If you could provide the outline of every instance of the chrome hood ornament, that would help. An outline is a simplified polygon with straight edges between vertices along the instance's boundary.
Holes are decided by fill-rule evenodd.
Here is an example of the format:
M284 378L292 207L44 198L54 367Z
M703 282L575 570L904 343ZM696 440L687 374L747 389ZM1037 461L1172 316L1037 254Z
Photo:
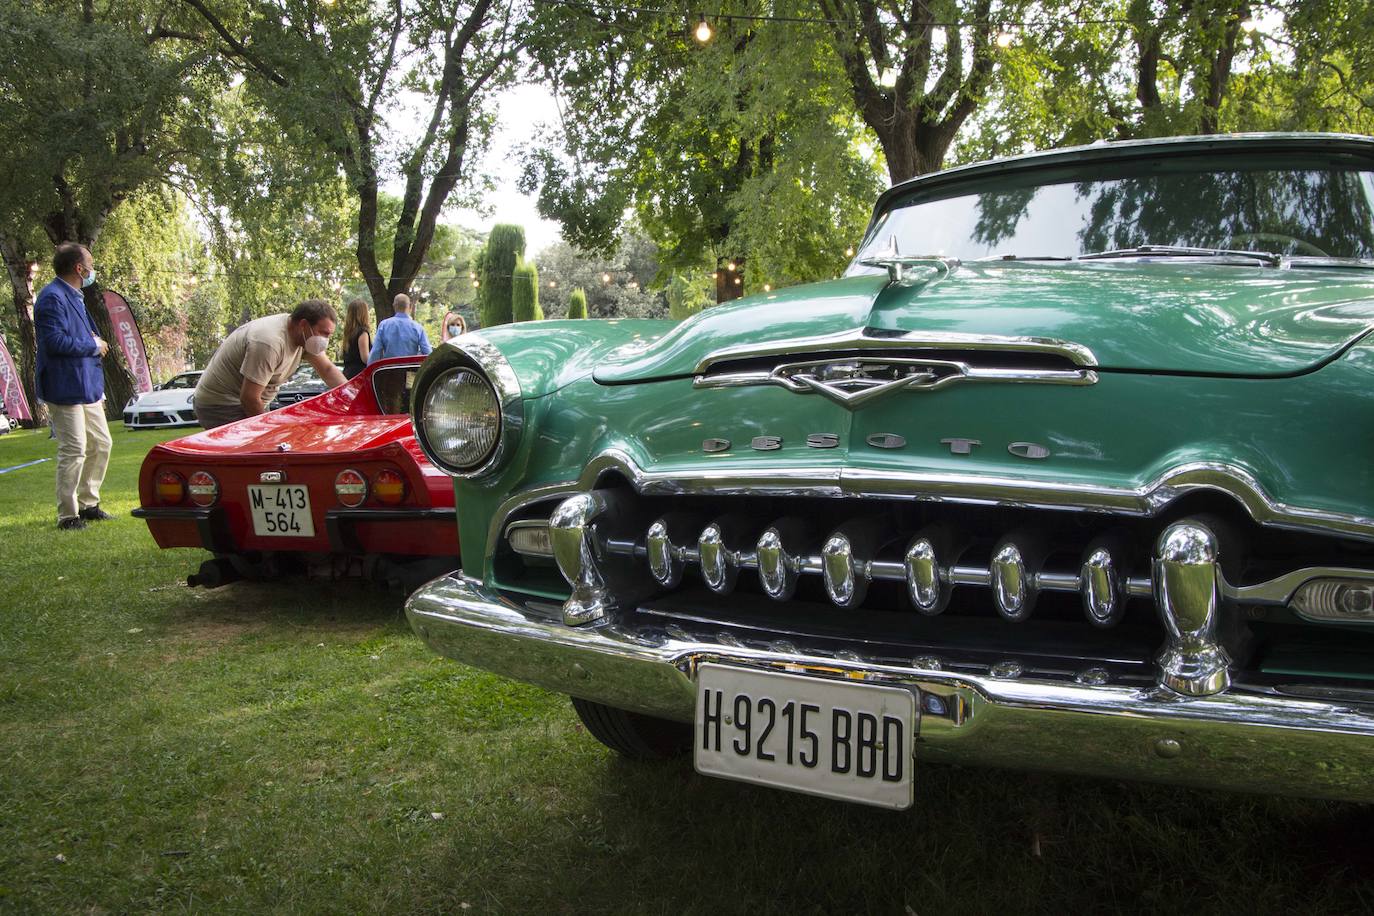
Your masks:
M877 254L860 259L858 263L864 266L885 268L889 276L889 286L907 287L943 280L962 264L958 259L933 254L927 255L900 255L895 235L889 237L887 246Z

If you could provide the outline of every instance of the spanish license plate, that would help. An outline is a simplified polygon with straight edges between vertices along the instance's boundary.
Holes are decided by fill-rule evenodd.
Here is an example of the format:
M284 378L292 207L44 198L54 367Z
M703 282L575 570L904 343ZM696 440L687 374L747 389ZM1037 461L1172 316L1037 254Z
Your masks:
M916 696L914 690L786 673L759 671L705 663L698 668L694 762L699 773L895 809L909 808L913 801L913 743L918 723Z
M313 537L315 533L311 513L307 486L301 485L251 485L247 487L254 533L259 536Z

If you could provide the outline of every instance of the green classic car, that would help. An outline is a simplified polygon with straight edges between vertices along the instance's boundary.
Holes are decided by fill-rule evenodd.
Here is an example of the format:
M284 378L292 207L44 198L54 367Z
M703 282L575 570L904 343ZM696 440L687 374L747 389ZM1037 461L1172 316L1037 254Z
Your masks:
M1331 135L1242 135L1093 145L950 169L887 190L844 278L750 297L682 321L575 321L495 328L458 337L433 353L417 377L415 430L432 463L456 477L463 568L415 592L406 607L413 629L440 654L569 695L590 734L629 757L692 752L699 772L893 808L909 807L925 761L992 765L1311 796L1374 800L1374 139Z

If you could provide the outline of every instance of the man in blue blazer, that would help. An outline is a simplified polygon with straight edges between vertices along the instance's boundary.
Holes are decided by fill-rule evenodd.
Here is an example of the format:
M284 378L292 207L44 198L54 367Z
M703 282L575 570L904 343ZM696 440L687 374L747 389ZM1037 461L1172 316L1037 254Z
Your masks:
M56 472L58 527L65 530L83 529L88 521L108 520L112 516L100 508L100 489L109 461L112 442L104 412L104 383L101 360L108 351L108 344L98 336L84 304L81 288L92 284L96 277L90 252L78 243L59 244L52 261L56 278L39 293L34 306L37 343L36 382L38 397L46 403L58 442Z

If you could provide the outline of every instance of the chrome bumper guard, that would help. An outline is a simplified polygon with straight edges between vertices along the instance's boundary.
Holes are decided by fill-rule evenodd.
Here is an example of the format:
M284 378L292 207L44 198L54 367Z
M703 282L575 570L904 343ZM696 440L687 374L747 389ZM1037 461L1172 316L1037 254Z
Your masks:
M1182 784L1219 789L1374 802L1374 707L1230 689L1208 696L1185 696L1164 686L1141 688L988 676L941 670L923 658L906 665L820 655L782 642L765 649L709 641L680 632L622 627L605 620L588 626L564 623L561 605L520 604L457 573L432 581L411 596L405 608L412 627L431 648L448 657L522 681L616 707L684 722L693 721L696 669L705 661L907 686L920 691L917 761L997 766Z

